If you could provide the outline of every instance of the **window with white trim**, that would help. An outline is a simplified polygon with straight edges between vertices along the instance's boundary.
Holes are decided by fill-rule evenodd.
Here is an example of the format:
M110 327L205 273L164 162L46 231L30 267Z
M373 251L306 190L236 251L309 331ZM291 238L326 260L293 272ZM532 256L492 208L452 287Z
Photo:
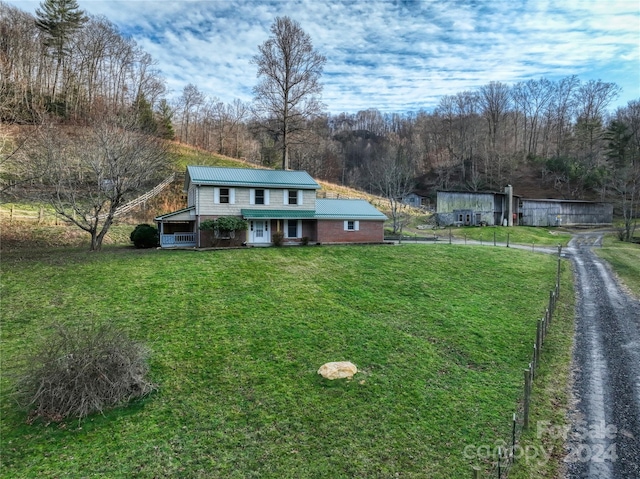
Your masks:
M250 189L250 204L255 205L269 205L269 189Z
M346 220L345 222L344 220L344 230L347 231L359 231L359 221L350 220Z
M283 189L283 205L303 205L303 196L304 190L293 190Z
M226 188L214 187L214 204L235 204L235 188Z
M301 238L301 220L286 220L286 225L285 229L286 233L286 238Z

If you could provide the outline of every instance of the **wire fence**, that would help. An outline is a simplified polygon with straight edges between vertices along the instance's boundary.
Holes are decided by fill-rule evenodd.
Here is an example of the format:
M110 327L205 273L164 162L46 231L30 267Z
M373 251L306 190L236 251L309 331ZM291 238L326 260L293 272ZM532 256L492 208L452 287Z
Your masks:
M496 441L488 450L484 451L483 458L491 458L490 462L485 462L482 467L476 465L471 467L471 471L468 477L475 479L505 479L522 449L519 444L522 433L529 428L529 416L531 408L531 395L538 368L542 359L542 353L547 334L553 322L556 306L560 296L560 287L562 246L557 244L557 268L554 288L550 290L548 303L543 317L537 320L535 335L530 360L524 369L523 386L523 401L516 405L516 410L512 413L511 432L510 437ZM452 243L451 232L435 231L433 234L416 236L394 235L385 235L385 241L394 241L410 243L427 242L435 242ZM477 244L500 246L505 245L504 238L498 243L495 233L490 237L473 240ZM506 247L510 247L510 238L507 232L506 241ZM465 234L464 242L466 245L467 239ZM532 250L536 249L534 243ZM458 238L457 242L463 241Z
M62 224L66 221L59 215L49 208L42 206L37 209L21 209L13 205L6 207L4 206L0 207L0 220L11 224L15 222L21 222L34 223L40 225ZM140 206L145 204L149 200L159 194L175 180L175 174L172 174L151 190L119 207L114 211L114 217L122 216ZM102 214L97 217L102 220L106 218L107 214Z
M535 335L529 363L524 370L523 385L523 402L518 404L512 416L511 433L510 437L496 442L493 450L487 455L493 457L490 466L483 469L477 465L472 467L469 477L475 479L503 479L507 477L508 472L515 462L521 449L519 443L522 433L530 427L529 418L531 407L531 394L537 371L542 359L542 355L547 334L553 322L557 303L560 296L560 287L561 267L562 245L557 245L558 253L555 286L549 293L548 305L545 310L543 318L537 319Z

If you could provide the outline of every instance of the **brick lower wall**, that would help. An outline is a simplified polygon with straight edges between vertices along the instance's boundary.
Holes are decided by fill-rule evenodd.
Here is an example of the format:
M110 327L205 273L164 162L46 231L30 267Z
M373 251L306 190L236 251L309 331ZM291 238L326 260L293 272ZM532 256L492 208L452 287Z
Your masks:
M200 240L199 247L203 248L212 247L234 247L241 246L247 239L247 231L236 231L234 234L235 238L215 238L213 231L199 230L198 232ZM200 215L200 222L211 219L217 220L218 216L206 215Z
M322 243L382 243L384 239L383 221L359 221L359 231L344 231L344 221L338 220L318 220L317 229L317 242Z

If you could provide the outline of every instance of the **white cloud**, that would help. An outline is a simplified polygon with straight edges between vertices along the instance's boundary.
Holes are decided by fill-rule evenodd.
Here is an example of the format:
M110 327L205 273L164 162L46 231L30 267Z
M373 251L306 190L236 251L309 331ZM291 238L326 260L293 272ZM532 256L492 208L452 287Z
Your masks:
M280 0L264 1L252 0L204 1L132 0L128 1L78 0L80 7L93 15L104 15L124 33L130 36L156 60L174 95L191 82L207 95L229 103L236 98L250 102L252 86L256 84L255 67L250 62L259 45L268 38L270 25L276 16L289 15L311 36L315 47L327 57L324 78L324 101L330 111L335 112L374 108L391 111L434 107L440 96L477 88L493 80L508 83L543 77L556 79L576 73L585 80L595 78L618 83L625 91L621 101L640 98L640 6L636 0L622 0L602 2L578 0L552 1L501 0L473 2L458 0L354 0ZM9 0L10 4L33 13L40 3L32 0Z

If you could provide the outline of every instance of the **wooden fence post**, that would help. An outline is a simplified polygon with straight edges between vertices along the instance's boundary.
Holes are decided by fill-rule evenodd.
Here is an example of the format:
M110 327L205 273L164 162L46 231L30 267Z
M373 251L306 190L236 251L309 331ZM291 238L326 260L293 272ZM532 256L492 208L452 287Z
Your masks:
M10 210L10 224L12 224L14 215L14 207L15 206L11 205Z
M476 466L474 466L472 467L473 473L473 479L481 479L481 474L480 476L481 471L480 467Z
M537 344L535 343L534 342L534 347L533 360L531 364L531 369L532 379L535 378L537 363L539 355L537 348Z
M516 440L516 428L517 420L516 413L513 413L512 428L512 437L511 458L511 462L515 462Z
M556 283L557 293L559 296L559 291L561 272L561 259L562 245L558 244L558 253L557 272Z
M531 381L532 377L531 374L532 370L530 364L530 368L524 370L524 397L523 420L523 429L526 430L529 428L529 413L530 403L531 385Z

